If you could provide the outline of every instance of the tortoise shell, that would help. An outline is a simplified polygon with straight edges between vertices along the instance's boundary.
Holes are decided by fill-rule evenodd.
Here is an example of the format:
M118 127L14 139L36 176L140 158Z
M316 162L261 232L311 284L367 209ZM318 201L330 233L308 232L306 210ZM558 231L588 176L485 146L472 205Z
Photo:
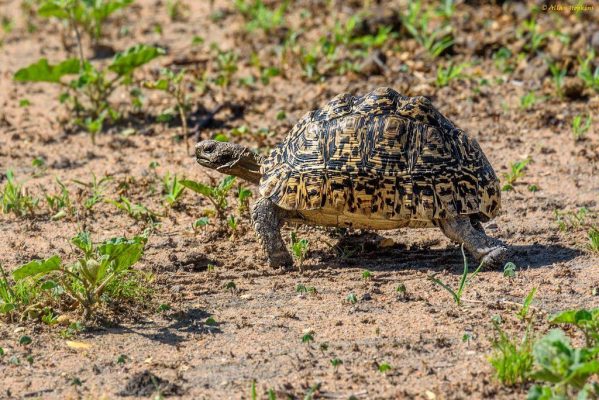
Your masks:
M471 214L481 221L486 221L496 216L500 208L500 191L497 176L478 144L433 107L432 103L425 97L406 97L389 88L378 88L364 96L356 98L347 93L338 95L322 108L308 113L294 126L284 141L274 148L261 167L262 177L259 190L261 195L270 199L281 208L298 212L301 218L323 225L349 226L388 229L404 226L422 227L435 225L435 221L462 214Z

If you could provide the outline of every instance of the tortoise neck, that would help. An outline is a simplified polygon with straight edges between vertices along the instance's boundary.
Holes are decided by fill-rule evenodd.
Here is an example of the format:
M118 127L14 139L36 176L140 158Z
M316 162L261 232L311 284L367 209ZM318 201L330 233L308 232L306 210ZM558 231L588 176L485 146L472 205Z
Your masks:
M246 148L240 153L238 160L231 165L224 166L218 169L219 172L226 174L235 176L255 184L259 184L261 178L260 165L262 161L262 157Z

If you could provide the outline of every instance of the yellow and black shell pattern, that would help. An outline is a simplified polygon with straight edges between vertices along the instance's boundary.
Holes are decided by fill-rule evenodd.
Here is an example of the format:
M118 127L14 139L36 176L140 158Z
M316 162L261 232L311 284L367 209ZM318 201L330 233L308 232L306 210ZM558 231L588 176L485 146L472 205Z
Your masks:
M478 144L433 107L432 103L424 97L404 97L392 88L378 88L362 97L340 94L322 108L308 113L296 124L284 141L277 146L263 162L260 193L285 210L307 211L314 210L330 215L335 214L367 220L403 221L405 226L418 226L417 221L429 222L463 214L476 214L479 220L486 221L496 216L500 208L500 191L497 176Z

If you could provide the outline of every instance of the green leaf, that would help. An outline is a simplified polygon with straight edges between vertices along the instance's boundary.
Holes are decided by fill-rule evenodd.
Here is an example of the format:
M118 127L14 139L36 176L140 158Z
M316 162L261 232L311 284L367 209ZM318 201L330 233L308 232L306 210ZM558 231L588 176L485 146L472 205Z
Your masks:
M16 308L15 304L11 303L1 303L0 306L0 314L5 314L10 312L16 309Z
M98 247L98 253L104 256L108 256L109 261L114 261L114 271L121 271L129 268L139 260L143 254L143 250L147 239L143 236L135 236L134 238L129 240L125 238L113 238L106 241Z
M214 195L214 189L208 186L198 182L196 182L192 180L181 180L179 183L189 189L190 189L195 192L206 196L211 197Z
M24 346L28 345L32 343L32 341L31 337L25 335L20 338L19 343L20 345L24 345Z
M583 321L591 321L593 318L593 314L589 311L582 309L580 310L568 310L556 313L549 317L549 322L554 323L564 323L577 324Z
M35 260L16 269L12 274L15 281L21 280L28 277L40 274L45 274L52 271L60 269L61 264L61 260L59 256L55 255L45 260Z
M40 286L42 290L50 290L55 288L59 286L56 282L52 280L49 280L45 282Z
M67 8L68 6L67 2L63 1L50 1L52 0L44 2L38 9L38 14L42 17L53 17L61 19L70 19L69 13Z
M233 176L227 176L227 177L223 179L219 185L219 189L224 192L228 192L231 189L235 182L235 177Z
M81 250L87 255L89 255L93 249L93 245L89 231L80 231L76 236L71 239L71 243L77 247Z
M22 82L46 82L59 83L62 76L70 74L77 74L80 69L80 63L78 59L72 58L62 62L57 65L50 65L46 59L42 58L37 62L19 70L14 75L14 80Z
M134 46L123 52L116 54L109 68L112 71L120 75L125 75L130 73L135 69L149 62L159 56L165 54L165 50L143 44Z

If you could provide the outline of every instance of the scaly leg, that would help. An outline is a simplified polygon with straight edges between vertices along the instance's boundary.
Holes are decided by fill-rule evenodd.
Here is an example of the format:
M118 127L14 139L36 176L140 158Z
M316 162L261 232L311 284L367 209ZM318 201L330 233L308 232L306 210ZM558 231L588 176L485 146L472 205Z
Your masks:
M447 237L458 243L463 243L465 248L480 262L484 262L485 266L498 267L503 266L509 255L509 251L505 244L501 241L488 236L482 231L473 227L468 216L460 216L460 217L439 221L440 228Z
M251 212L253 225L262 246L267 256L269 264L272 268L283 267L289 267L293 265L293 260L287 249L281 236L280 229L283 222L282 217L282 210L278 207L270 200L266 198L260 198L253 206Z

